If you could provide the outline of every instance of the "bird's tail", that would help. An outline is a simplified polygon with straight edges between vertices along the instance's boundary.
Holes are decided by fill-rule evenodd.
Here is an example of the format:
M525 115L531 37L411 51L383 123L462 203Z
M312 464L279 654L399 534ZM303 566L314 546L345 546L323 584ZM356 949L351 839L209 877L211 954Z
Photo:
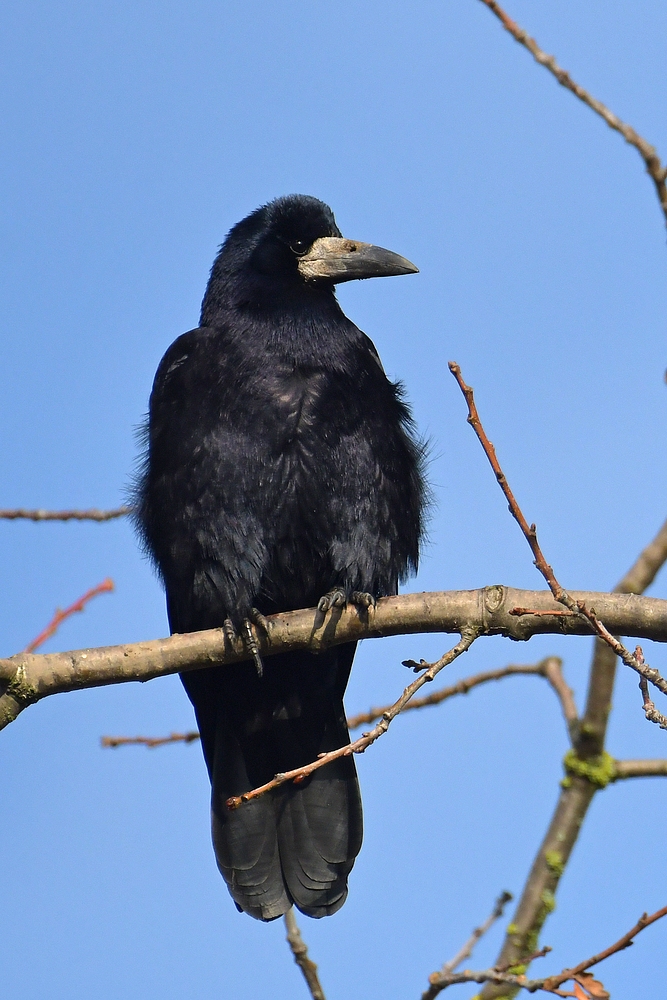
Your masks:
M213 839L218 865L238 908L261 920L271 920L285 913L292 904L308 916L319 917L337 912L347 897L347 878L363 841L361 800L353 756L343 757L318 770L300 785L288 784L230 811L225 801L269 781L274 775L314 761L319 754L349 743L342 700L356 646L351 643L317 654L293 653L266 658L263 677L259 678L253 664L247 663L184 675L183 679L198 716L204 752L211 777Z

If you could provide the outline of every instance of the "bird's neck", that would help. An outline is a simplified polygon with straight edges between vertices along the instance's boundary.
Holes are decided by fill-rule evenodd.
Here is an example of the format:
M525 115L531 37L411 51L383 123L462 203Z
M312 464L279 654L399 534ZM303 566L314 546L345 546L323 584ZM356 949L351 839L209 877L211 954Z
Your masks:
M211 301L207 294L202 305L201 325L214 328L224 328L227 336L237 337L259 355L274 356L298 365L320 364L324 360L327 365L338 367L337 359L343 363L349 344L359 337L359 332L342 311L332 289L313 288L291 295L283 294L272 299L262 296L254 297L232 303Z

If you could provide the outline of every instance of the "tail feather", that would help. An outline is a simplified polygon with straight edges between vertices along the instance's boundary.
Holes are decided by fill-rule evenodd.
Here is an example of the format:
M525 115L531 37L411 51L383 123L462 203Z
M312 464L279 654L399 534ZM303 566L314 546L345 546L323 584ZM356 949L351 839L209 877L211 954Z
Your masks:
M347 878L362 844L362 815L360 794L353 757L343 757L320 769L302 784L283 786L230 812L225 803L228 796L239 795L271 779L275 774L310 763L320 754L349 742L342 701L355 648L353 643L318 655L300 653L266 658L264 676L259 679L252 664L244 663L182 677L200 720L203 747L212 781L212 823L214 847L219 868L238 907L258 919L273 920L293 905L312 917L328 915L341 907L347 895Z
M361 800L353 761L347 758L328 765L311 777L308 787L290 790L279 818L278 834L282 868L288 891L297 908L310 916L319 917L336 912L343 904L347 896L347 879L361 846L362 828Z

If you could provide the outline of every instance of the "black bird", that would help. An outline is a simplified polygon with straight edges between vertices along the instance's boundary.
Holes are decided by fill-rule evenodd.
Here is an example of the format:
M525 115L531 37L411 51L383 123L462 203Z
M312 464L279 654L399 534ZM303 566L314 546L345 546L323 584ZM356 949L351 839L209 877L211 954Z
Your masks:
M417 438L400 386L387 380L373 343L341 312L333 288L338 281L418 271L407 259L369 244L343 239L329 207L310 196L279 197L233 227L214 262L202 305L200 326L176 339L159 365L150 399L146 458L134 501L139 532L164 581L171 632L181 633L221 627L244 635L249 652L256 652L249 623L276 612L318 606L321 612L350 601L368 607L380 596L396 594L398 582L416 570L423 527L423 447ZM318 655L302 652L268 657L263 665L249 662L186 673L181 678L195 710L212 787L212 831L217 863L238 908L261 920L274 920L293 905L316 918L338 911L347 896L347 879L362 842L362 810L354 760L347 756L321 769L299 786L286 785L231 812L224 802L349 741L342 700L356 648L351 642Z

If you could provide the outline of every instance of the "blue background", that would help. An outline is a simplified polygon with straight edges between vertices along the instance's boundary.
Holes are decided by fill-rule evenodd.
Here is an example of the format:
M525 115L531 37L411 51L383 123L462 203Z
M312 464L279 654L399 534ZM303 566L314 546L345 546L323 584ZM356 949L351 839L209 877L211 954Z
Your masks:
M419 276L346 285L339 290L344 310L375 340L389 375L404 379L420 428L432 441L431 479L437 504L416 589L468 589L498 582L541 590L543 585L468 425L462 398L445 364L459 361L515 491L565 586L608 590L665 519L666 230L640 157L518 47L478 0L312 4L196 0L28 2L6 6L1 16L2 355L0 507L113 507L122 501L137 454L136 435L160 355L177 335L195 325L210 263L230 226L264 201L288 192L311 193L331 203L344 234L391 248L419 264ZM161 734L193 727L192 712L176 678L51 698L26 712L0 737L3 995L9 999L306 996L278 923L262 925L237 913L216 870L209 840L208 787L199 747L102 751L101 734ZM345 908L327 921L299 920L329 998L421 995L428 974L454 953L503 887L519 893L556 799L566 738L556 701L541 680L517 678L396 721L390 733L359 760L367 830ZM45 650L150 639L167 632L161 588L138 551L129 524L1 524L2 655L22 649L53 613L110 574L117 587L63 627ZM534 970L555 971L602 948L667 899L664 859L667 782L651 778L611 787L596 797L543 936L555 951ZM667 154L666 8L660 1L513 2L509 12L583 84ZM401 658L439 655L448 640L432 636L363 643L346 700L350 713L394 698L408 679ZM581 704L591 642L545 637L520 647L503 640L483 640L449 671L445 683L471 672L559 652ZM666 921L600 970L613 996L647 997L665 977ZM644 722L635 677L624 670L619 681L608 747L615 756L667 756L667 734ZM502 937L499 925L477 949L474 966L490 965ZM665 672L664 651L647 644L646 656Z

